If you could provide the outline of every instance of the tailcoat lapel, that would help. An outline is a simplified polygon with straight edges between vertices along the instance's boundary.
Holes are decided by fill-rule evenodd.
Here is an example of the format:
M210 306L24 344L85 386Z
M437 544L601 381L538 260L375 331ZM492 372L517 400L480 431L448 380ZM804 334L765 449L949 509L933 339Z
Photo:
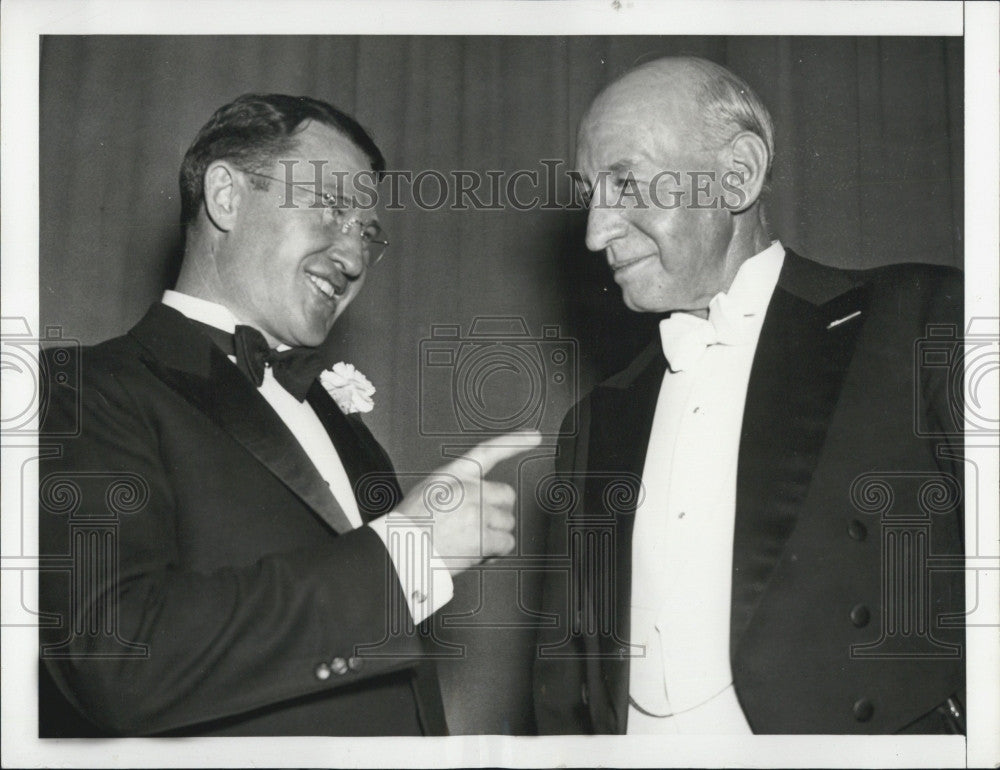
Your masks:
M323 519L339 535L353 528L325 481L287 427L257 390L215 345L182 314L157 302L130 333L147 350L143 360L152 372L226 432Z
M666 365L658 338L644 350L628 369L595 389L591 396L592 425L604 426L602 430L590 432L587 452L592 467L601 469L600 473L587 472L583 479L587 517L601 527L601 519L613 525L611 554L598 554L600 569L588 570L595 585L588 585L592 612L598 621L599 634L585 636L592 664L599 657L602 676L614 714L614 729L620 733L626 726L628 690L632 534L637 503L643 494L641 482L656 404ZM614 619L612 628L603 618L607 615ZM629 492L620 496L613 494L615 489Z
M865 320L865 291L848 272L818 265L787 251L780 278L767 310L754 359L746 397L739 452L733 560L730 654L734 659L739 643L800 516L800 506L808 489L862 324Z
M317 379L307 394L306 399L317 415L331 438L351 483L362 518L366 523L379 516L387 514L397 506L403 497L390 459L356 413L345 416Z

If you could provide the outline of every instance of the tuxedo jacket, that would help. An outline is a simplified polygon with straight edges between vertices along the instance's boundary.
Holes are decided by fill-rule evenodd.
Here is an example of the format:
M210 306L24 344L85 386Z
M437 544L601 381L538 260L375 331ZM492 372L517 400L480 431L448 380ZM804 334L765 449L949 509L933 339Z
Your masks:
M739 451L732 574L730 657L736 695L754 733L831 733L955 732L963 730L964 670L962 538L961 381L962 280L959 271L926 265L898 265L866 271L845 271L816 264L788 251L763 323L746 396ZM657 398L666 364L657 339L623 372L595 388L564 424L579 428L562 436L556 472L574 491L576 506L552 518L547 549L552 560L544 592L544 611L552 620L540 635L535 675L536 716L540 733L623 733L627 730L629 657L639 653L628 641L633 520Z
M50 353L69 376L55 388L45 417L39 478L42 630L39 715L42 735L361 735L444 734L446 727L434 665L424 655L424 628L414 629L385 545L370 527L353 528L310 459L257 389L197 327L177 311L157 303L129 334L82 351L77 361L70 351ZM391 509L401 497L390 460L356 415L345 417L317 381L307 397L341 456L366 521Z

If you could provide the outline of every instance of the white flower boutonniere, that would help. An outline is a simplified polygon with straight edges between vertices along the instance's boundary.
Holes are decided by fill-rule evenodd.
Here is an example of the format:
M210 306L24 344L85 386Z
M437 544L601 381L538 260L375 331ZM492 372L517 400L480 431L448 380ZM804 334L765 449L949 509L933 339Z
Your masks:
M370 381L352 365L342 362L338 362L330 369L321 372L320 377L321 383L345 415L357 412L366 413L372 411L374 404L372 397L376 390Z

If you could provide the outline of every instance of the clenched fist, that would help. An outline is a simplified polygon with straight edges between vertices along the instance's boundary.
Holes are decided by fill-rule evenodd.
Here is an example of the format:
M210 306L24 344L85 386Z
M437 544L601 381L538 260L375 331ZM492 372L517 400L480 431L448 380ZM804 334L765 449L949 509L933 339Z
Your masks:
M513 550L516 544L513 532L516 523L514 514L515 492L511 485L486 480L485 476L500 462L539 445L542 437L536 430L507 434L485 441L428 476L405 496L396 510L416 521L431 521L433 528L432 540L434 548L453 576L491 557L507 554Z

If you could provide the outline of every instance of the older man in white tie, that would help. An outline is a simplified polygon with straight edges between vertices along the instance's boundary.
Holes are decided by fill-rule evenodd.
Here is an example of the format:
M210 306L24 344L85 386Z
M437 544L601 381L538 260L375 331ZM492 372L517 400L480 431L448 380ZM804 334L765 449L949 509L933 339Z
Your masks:
M577 490L577 507L551 519L548 552L573 567L549 572L543 609L561 620L541 633L535 672L535 706L540 733L679 734L963 732L963 632L940 619L963 610L962 572L929 572L926 555L961 555L961 467L935 436L956 434L947 372L914 367L914 349L931 324L962 328L962 280L957 270L911 264L848 272L803 259L769 235L762 202L776 147L771 117L751 88L729 70L699 58L669 58L645 64L612 83L591 105L578 132L578 165L591 194L586 246L604 254L630 310L663 314L658 335L627 369L595 388L566 423L581 428L562 437L556 471ZM866 503L864 484L881 479L897 495L893 513L909 523L908 535ZM933 513L902 488L916 479L948 491ZM630 493L608 494L614 484Z

